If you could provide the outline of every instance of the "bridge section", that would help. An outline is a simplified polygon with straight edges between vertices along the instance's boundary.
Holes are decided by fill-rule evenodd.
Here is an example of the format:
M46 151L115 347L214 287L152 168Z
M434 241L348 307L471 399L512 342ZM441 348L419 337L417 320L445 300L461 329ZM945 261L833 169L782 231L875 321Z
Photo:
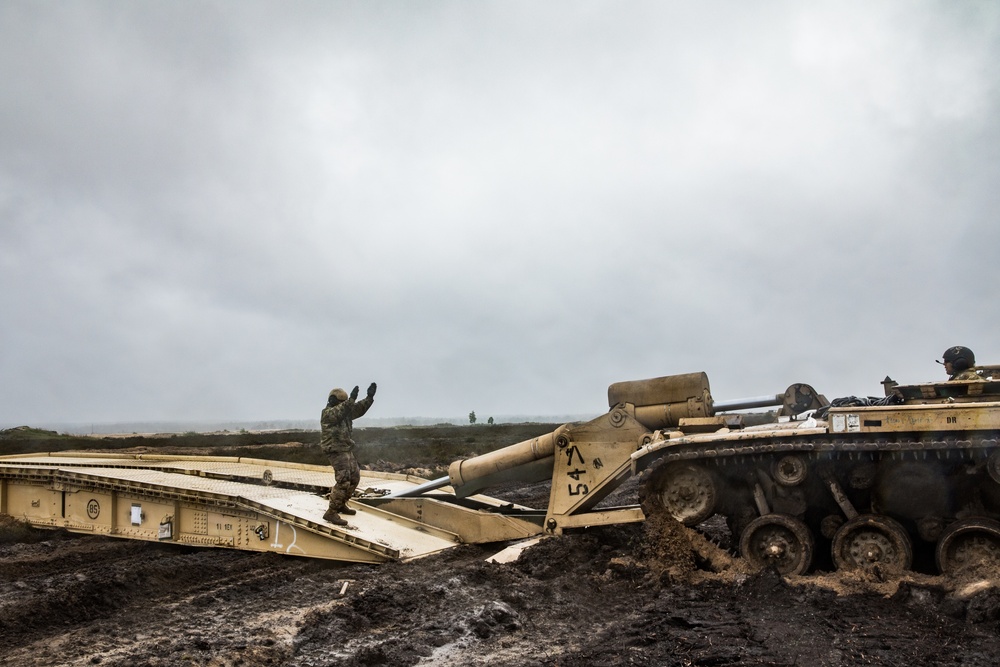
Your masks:
M328 503L322 496L335 483L332 468L245 458L59 453L0 457L0 511L38 527L67 529L72 532L191 545L261 551L354 562L378 562L416 558L450 548L465 541L458 533L421 521L419 512L412 518L359 502L351 503L357 512L345 527L331 525L322 519ZM363 471L360 487L374 498L419 485L427 480L411 476Z

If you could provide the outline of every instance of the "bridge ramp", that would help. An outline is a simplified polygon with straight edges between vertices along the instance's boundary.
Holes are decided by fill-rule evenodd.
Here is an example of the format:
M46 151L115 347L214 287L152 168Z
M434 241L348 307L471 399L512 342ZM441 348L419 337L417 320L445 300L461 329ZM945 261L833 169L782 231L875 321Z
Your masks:
M453 547L463 542L456 533L362 503L350 503L358 514L347 517L348 527L335 526L322 520L328 502L323 496L335 482L332 468L243 458L148 455L116 455L63 452L59 453L0 457L0 511L39 527L62 528L73 532L202 546L273 552L353 562L376 562L415 558ZM413 476L363 471L360 487L376 495L411 488L427 481Z

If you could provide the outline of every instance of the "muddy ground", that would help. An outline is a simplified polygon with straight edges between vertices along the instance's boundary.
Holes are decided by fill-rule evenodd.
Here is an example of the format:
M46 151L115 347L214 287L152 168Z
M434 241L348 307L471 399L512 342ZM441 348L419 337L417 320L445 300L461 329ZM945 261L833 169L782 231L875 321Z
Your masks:
M742 563L679 525L623 525L543 540L510 565L485 562L500 546L463 546L417 561L374 566L346 565L288 557L81 536L6 527L0 547L0 654L4 665L566 665L993 665L1000 663L1000 589L989 579L951 579L916 573L900 578L820 574L807 578L784 579L771 572L748 573ZM507 487L493 493L517 502L544 506L545 484ZM702 531L725 548L728 538L720 522L709 522ZM397 470L401 464L377 463Z

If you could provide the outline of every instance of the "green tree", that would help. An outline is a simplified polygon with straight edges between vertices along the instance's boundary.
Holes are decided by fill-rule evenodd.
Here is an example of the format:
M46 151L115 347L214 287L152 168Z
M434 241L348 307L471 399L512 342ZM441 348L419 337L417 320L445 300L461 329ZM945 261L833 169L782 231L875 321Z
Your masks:
M470 424L475 424L477 419L476 416L475 411L471 411L469 414L469 420Z
M492 416L488 418L488 423L489 425L493 425L494 423L494 419Z

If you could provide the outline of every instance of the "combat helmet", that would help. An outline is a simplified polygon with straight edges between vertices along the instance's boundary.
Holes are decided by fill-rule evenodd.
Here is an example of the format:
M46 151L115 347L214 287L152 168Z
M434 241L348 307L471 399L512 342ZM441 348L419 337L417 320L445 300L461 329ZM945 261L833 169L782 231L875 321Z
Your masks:
M959 372L963 371L975 366L975 357L972 350L963 346L953 346L944 352L941 363L951 363L954 371Z
M333 388L329 394L328 399L336 398L338 402L343 402L348 399L348 395L344 389L340 388Z

